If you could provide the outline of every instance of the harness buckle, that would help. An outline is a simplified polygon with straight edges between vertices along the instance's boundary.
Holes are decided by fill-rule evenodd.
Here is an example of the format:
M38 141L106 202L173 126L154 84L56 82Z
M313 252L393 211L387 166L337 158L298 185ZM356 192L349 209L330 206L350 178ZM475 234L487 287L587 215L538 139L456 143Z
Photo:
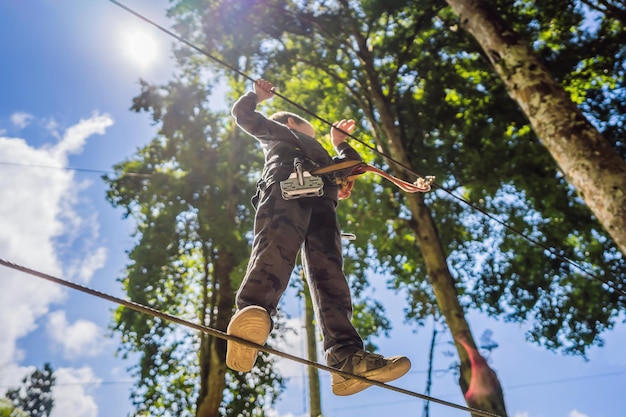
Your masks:
M294 171L290 174L289 178L280 182L282 197L286 200L295 199L305 197L318 197L323 195L323 189L324 183L321 177L311 175L310 172L303 170L302 163L299 158L294 158Z

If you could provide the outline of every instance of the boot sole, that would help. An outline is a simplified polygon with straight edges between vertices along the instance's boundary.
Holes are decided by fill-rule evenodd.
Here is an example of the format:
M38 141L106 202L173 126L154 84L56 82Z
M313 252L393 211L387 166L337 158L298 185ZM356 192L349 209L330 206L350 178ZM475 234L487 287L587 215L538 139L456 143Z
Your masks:
M233 316L227 330L227 335L233 335L257 344L261 345L265 343L270 332L271 322L268 313L264 308L256 306L250 306L245 308ZM230 340L227 343L226 364L230 369L241 372L249 372L253 367L256 361L258 350Z
M410 359L403 357L384 367L365 372L359 375L377 382L386 383L401 377L407 373L411 366ZM358 393L372 386L366 382L351 378L348 378L336 383L332 383L332 390L335 395L340 396L346 396ZM338 378L345 378L342 376L333 374L331 379Z

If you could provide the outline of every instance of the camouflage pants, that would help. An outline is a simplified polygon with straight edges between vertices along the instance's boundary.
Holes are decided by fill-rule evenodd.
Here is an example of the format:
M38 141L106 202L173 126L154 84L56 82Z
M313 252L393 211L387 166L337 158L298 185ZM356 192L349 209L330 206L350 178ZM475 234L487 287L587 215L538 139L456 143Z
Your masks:
M340 231L336 216L335 203L331 198L319 197L283 200L277 183L261 193L255 219L253 248L246 274L237 294L236 304L239 309L252 305L263 306L272 316L276 314L279 301L287 287L296 262L298 251L302 248L302 257L317 319L322 332L327 363L333 367L356 350L363 348L363 342L351 322L352 310L350 289L343 271Z

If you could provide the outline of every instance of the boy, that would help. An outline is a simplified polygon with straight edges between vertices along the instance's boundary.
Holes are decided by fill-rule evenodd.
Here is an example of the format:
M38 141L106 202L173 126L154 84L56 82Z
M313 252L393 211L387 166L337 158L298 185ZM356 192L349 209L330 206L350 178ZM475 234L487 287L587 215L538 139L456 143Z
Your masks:
M343 160L362 160L357 152L345 142L346 136L355 129L355 120L341 120L331 127L331 139L338 156L333 159L316 139L313 125L294 113L280 112L268 118L255 111L257 104L274 96L273 85L266 80L256 80L254 89L240 98L232 108L232 114L241 128L260 142L265 156L265 165L255 198L256 211L252 252L247 271L236 297L237 310L228 327L227 333L263 345L272 329L271 316L275 315L279 300L286 289L300 249L314 305L316 316L322 332L326 361L329 366L381 382L388 382L405 374L410 369L410 360L402 356L387 358L363 351L363 342L351 322L352 308L350 290L342 269L343 264L340 231L336 215L339 188L331 178L323 178L323 187L319 193L293 198L281 191L281 183L289 178L294 170L294 158L298 160L305 171L318 167L324 167ZM247 372L254 366L258 350L228 341L227 364L233 370ZM371 385L352 378L346 378L333 373L331 379L333 393L337 395L350 395L361 391Z

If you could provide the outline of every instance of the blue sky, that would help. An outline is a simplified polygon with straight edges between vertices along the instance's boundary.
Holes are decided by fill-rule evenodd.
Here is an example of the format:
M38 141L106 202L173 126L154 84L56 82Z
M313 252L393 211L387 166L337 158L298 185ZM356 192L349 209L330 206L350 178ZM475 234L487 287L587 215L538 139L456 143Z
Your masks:
M155 130L147 115L129 112L132 98L139 92L139 78L158 83L167 81L172 70L169 58L172 39L105 0L0 0L0 53L3 58L0 74L0 258L123 297L116 279L126 264L126 250L131 249L133 225L105 201L105 188L99 174L60 168L67 167L107 171L153 137ZM115 358L116 340L107 336L112 304L0 266L0 394L16 384L34 368L50 362L57 374L54 417L110 417L127 415L132 409L128 398L133 382L125 369L134 363ZM511 417L613 417L623 410L623 391L626 386L626 325L604 335L606 345L591 349L587 360L554 354L524 341L525 325L500 323L473 312L468 317L476 338L489 328L498 344L489 359L500 378ZM390 338L377 341L384 355L407 354L413 363L413 370L394 385L423 393L432 323L418 330L404 325L402 318L403 297L385 290L384 277L377 277L373 296L384 301L394 328ZM334 397L330 391L328 374L322 373L322 404L325 417L360 415L366 417L390 413L422 415L423 401L374 387L352 397ZM277 417L298 417L306 415L304 368L281 360L284 374L291 377L288 390L274 412ZM453 374L437 371L432 395L463 405ZM124 3L167 26L165 0L128 0ZM443 334L437 349L435 369L446 369L452 360L444 354L450 336ZM285 295L285 307L298 327L299 303L291 293ZM463 412L432 404L431 416L443 417L467 415ZM295 334L283 350L302 356L303 341ZM130 48L139 41L138 49Z

